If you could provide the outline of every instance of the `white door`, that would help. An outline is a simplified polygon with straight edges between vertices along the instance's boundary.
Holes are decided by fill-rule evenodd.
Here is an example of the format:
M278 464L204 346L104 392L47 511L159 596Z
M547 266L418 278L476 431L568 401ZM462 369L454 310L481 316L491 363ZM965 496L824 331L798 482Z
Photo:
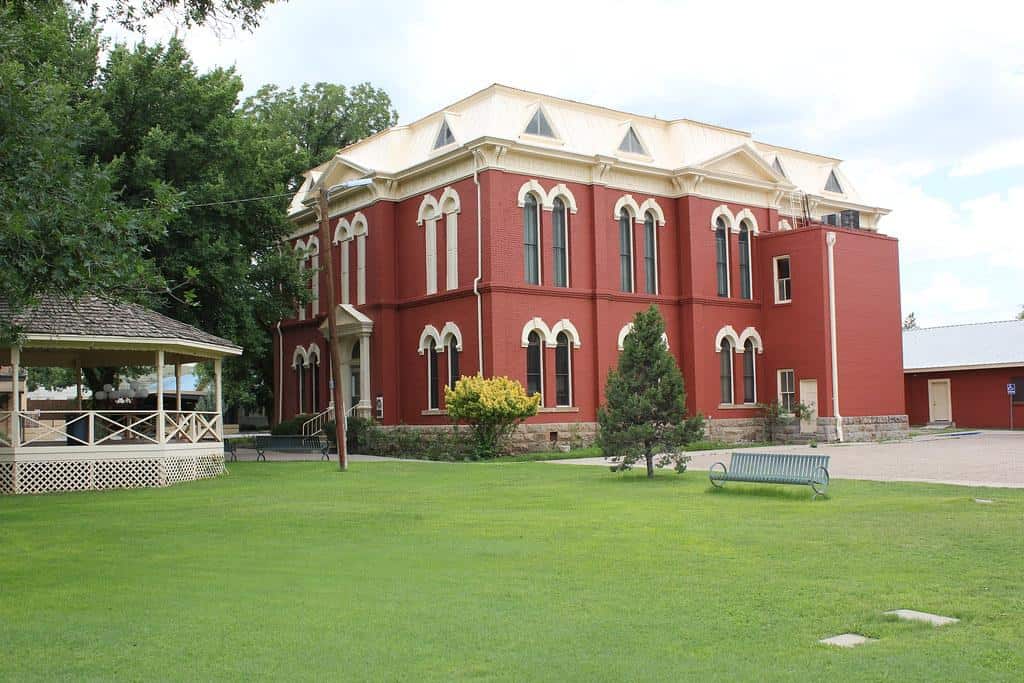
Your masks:
M929 418L930 422L951 422L951 388L949 379L928 380L929 408Z
M801 433L814 433L817 429L818 407L818 392L816 379L801 379L799 383L799 402L810 409L810 414L801 419L800 428Z

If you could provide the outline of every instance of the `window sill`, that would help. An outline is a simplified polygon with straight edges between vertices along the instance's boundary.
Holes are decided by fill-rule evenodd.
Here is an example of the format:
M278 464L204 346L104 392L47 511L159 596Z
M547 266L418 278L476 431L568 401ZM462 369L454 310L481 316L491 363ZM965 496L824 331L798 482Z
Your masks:
M755 403L747 403L743 404L720 404L716 407L720 410L746 410L757 409L759 406Z
M558 406L556 407L542 407L537 411L540 413L579 413L579 407L569 406Z
M774 305L779 306L792 304L792 300L791 299L789 300L778 300L774 302Z
M421 416L447 416L447 409L428 409L421 411Z

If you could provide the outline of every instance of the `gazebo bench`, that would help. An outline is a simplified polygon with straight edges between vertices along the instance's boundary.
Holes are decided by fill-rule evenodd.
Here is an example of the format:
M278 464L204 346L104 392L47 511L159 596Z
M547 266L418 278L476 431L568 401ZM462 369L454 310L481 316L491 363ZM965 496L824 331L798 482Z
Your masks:
M322 460L329 460L329 444L326 438L320 435L309 436L297 435L259 435L254 437L255 447L257 454L257 461L261 460L266 461L265 453L269 451L299 453L304 452L320 454Z
M771 484L806 485L810 486L816 496L825 493L829 484L829 475L828 470L829 456L809 455L786 455L788 454L733 452L728 468L722 461L712 465L709 471L709 478L712 485L720 489L726 481L734 481Z

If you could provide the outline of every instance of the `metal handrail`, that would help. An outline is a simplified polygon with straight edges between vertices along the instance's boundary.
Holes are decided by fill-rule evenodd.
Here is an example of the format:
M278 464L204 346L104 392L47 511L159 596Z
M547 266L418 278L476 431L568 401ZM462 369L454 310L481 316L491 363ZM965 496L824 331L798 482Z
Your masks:
M328 408L322 411L303 423L302 428L302 436L311 436L323 431L325 424L334 418L334 406L330 405Z

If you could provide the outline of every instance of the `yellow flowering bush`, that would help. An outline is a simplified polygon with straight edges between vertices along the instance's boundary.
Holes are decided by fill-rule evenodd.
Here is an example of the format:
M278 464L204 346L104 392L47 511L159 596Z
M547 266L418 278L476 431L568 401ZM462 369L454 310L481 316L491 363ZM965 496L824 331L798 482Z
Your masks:
M505 443L520 421L537 413L541 398L539 394L529 396L518 381L503 376L487 378L480 376L464 376L457 382L455 388L445 387L445 403L449 417L457 422L464 422L470 426L478 457L484 458L495 457L503 451Z

